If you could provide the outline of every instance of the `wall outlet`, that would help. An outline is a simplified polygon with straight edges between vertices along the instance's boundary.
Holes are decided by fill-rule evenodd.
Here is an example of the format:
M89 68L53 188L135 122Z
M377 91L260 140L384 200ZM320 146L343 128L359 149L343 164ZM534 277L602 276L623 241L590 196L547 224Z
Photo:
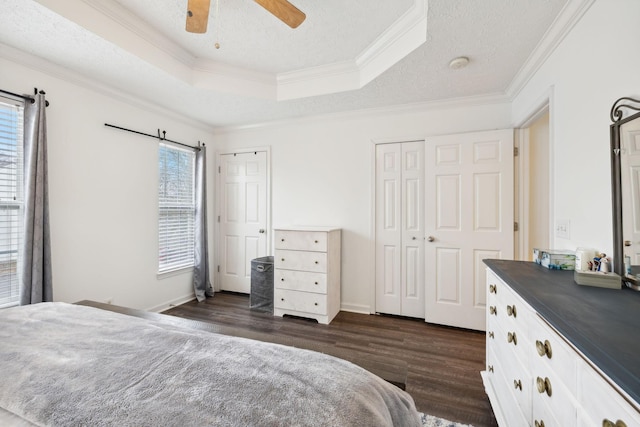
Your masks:
M557 220L556 223L555 229L555 233L556 237L560 238L569 239L570 237L570 221L568 220Z

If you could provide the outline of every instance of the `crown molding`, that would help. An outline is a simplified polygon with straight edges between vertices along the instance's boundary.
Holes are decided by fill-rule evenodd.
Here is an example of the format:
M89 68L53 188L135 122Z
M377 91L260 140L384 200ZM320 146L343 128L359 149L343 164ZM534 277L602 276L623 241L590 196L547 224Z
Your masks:
M155 103L144 101L139 97L133 96L121 90L105 84L100 81L87 77L77 72L51 62L45 59L17 49L0 42L0 58L7 60L16 64L33 70L59 80L87 90L95 92L132 106L158 114L208 133L212 134L214 129L211 125L181 114L173 110L160 106Z
M511 103L510 97L502 93L489 94L466 97L439 100L373 108L366 108L341 112L312 115L288 119L235 126L222 126L214 128L214 135L222 135L233 132L249 131L283 127L329 120L350 120L366 118L388 117L394 115L419 114L431 111L462 108Z
M195 65L197 58L181 46L162 34L143 20L136 16L132 15L130 11L114 0L81 0L123 27L128 31L132 32L152 45L156 48L161 50L185 65L191 67Z
M427 22L428 0L415 0L411 8L406 12L355 58L347 61L294 71L277 74L277 100L287 100L360 89L390 68L414 50L426 42L427 38Z
M511 99L515 98L555 50L595 1L596 0L569 0L560 13L556 18L529 57L506 89L506 93Z

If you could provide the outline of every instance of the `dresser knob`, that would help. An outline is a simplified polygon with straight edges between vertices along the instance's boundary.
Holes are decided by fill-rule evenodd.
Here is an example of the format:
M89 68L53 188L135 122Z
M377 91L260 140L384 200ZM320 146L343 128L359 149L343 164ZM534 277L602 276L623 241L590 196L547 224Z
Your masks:
M550 342L547 340L544 341L544 344L541 340L536 340L536 349L538 354L542 357L546 355L550 360L552 356L552 351Z
M318 264L320 263L317 261L315 261L316 266Z
M318 240L316 240L313 242L317 244L318 242Z
M540 420L540 421L537 420L536 419L534 423L535 427L545 427L544 421Z
M280 298L282 299L280 300L284 302L285 301L284 298Z
M497 315L497 310L495 306L490 306L489 308L490 314L495 315Z
M314 303L315 306L319 306L318 305L317 301L316 303Z
M281 242L284 242L286 240L283 238L282 237Z
M281 277L281 281L284 281L286 279L282 278Z
M522 385L521 380L514 380L514 388L519 390L522 391Z
M621 420L617 420L614 424L611 420L605 419L602 422L602 427L627 427L627 424Z
M317 280L316 282L314 282L315 285L319 285L318 284Z
M510 343L514 343L512 344L517 345L517 340L516 333L514 332L508 332L507 341Z
M489 289L490 293L497 294L497 289L496 285L492 284L490 286L489 284Z
M542 394L546 392L546 394L550 397L552 394L552 389L551 384L549 378L545 377L543 380L541 377L537 377L536 382L538 392Z
M494 336L494 331L493 333L492 331L488 333L489 338L492 338L493 340Z
M281 258L281 261L283 262L286 260L283 258Z
M512 316L515 318L517 315L515 304L514 306L507 305L507 312L508 316Z

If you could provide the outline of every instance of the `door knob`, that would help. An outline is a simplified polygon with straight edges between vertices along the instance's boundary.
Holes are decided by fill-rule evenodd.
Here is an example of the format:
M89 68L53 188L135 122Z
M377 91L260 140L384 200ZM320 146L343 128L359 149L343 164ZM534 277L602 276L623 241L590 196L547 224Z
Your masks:
M265 229L261 229L260 228L259 233L264 234L265 233Z
M629 240L625 240L624 242L624 246L628 247L632 245L632 242Z
M432 236L430 236L427 238L428 242L434 242L435 240L436 239Z

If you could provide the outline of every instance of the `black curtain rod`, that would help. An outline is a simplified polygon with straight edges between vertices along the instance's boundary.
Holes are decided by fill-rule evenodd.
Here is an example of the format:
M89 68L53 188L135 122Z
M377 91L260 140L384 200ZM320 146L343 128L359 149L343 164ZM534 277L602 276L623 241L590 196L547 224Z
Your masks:
M0 89L0 93L2 93L19 98L20 98L26 101L30 101L31 103L35 103L35 99L31 96L22 95ZM45 106L47 107L49 106L49 102L47 99L45 102ZM38 92L37 88L34 88L34 94L37 94ZM45 92L44 91L40 91L40 93L45 94Z
M105 126L133 133L157 139L161 141L165 141L192 149L199 151L201 149L198 147L196 147L186 144L171 140L166 138L166 131L162 130L162 137L160 129L157 130L157 135L154 135L133 130L105 123Z

